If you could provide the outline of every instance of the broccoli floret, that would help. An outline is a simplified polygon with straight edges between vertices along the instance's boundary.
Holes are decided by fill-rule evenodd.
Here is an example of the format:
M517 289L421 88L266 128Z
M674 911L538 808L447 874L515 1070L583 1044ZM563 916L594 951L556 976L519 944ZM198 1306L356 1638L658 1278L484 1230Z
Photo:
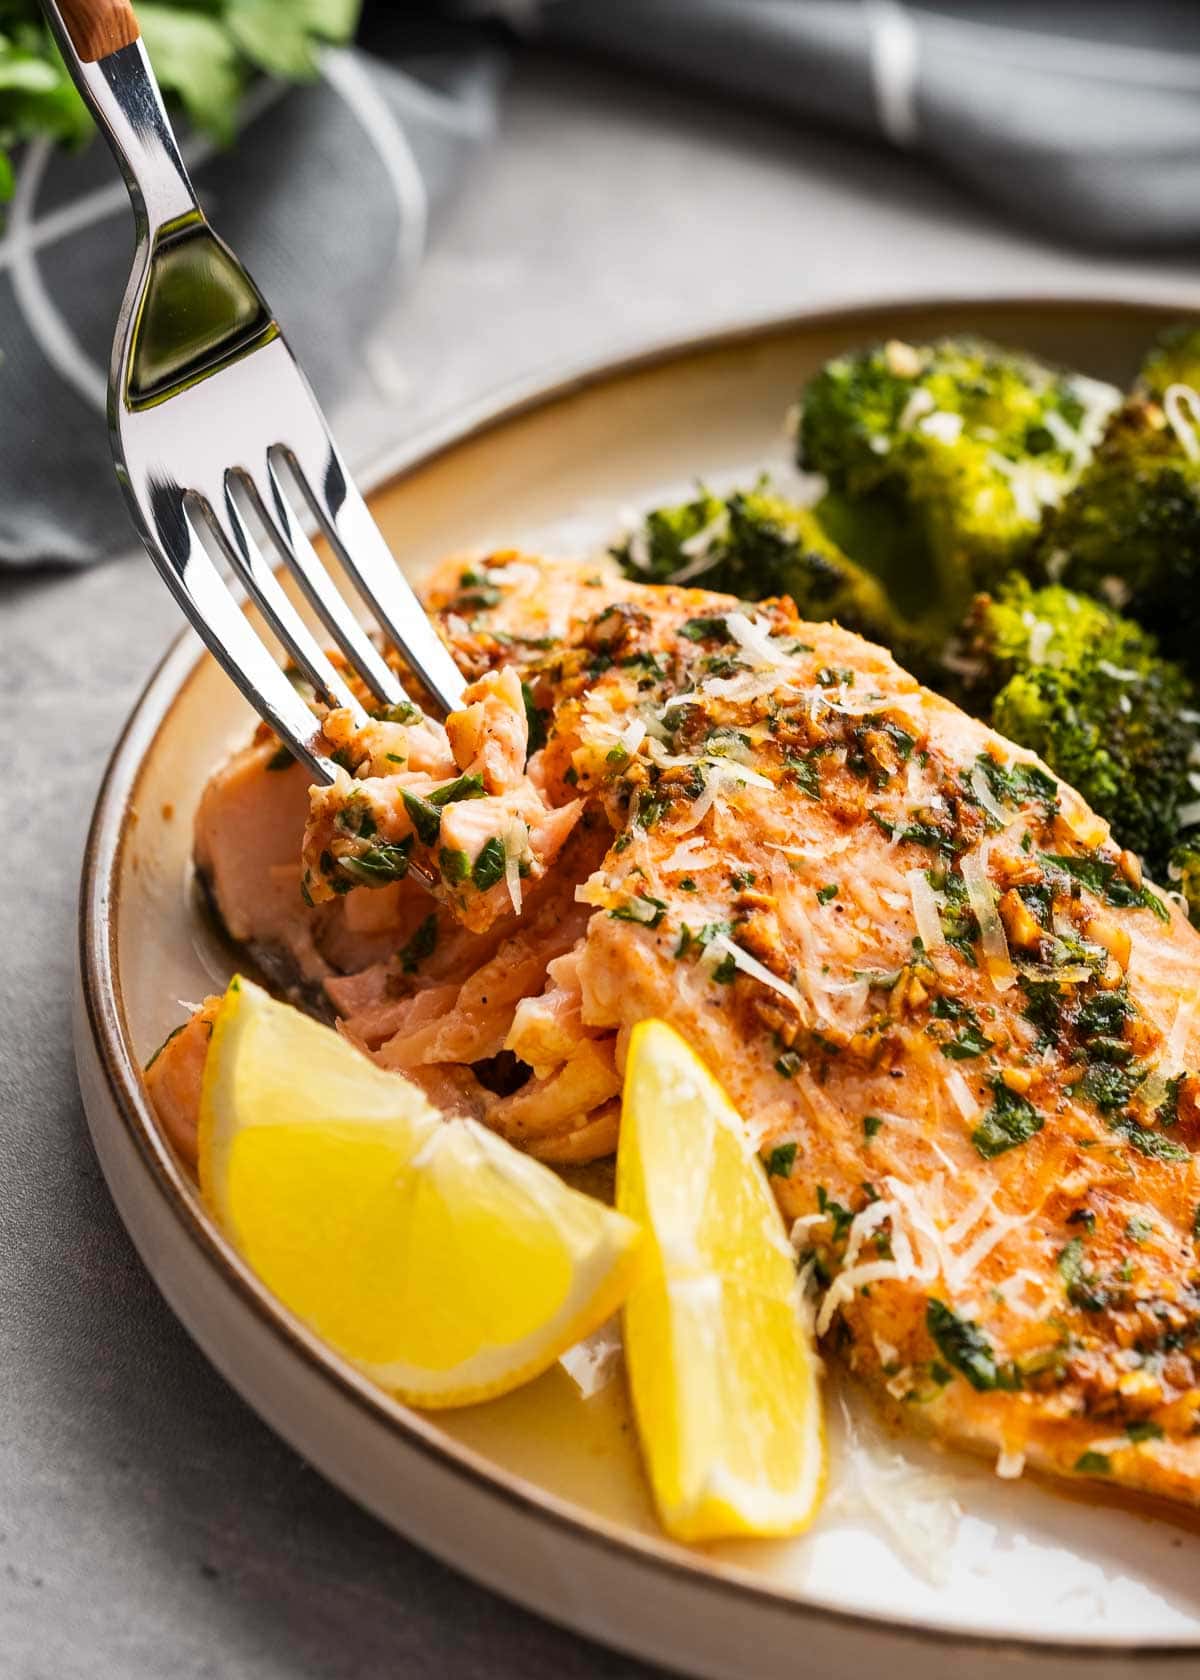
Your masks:
M1151 874L1164 880L1177 834L1180 803L1189 797L1188 764L1197 735L1194 688L1180 667L1160 655L1155 637L1100 602L1055 585L1038 588L1014 573L993 594L977 599L965 637L966 703L1002 734L1037 753L1110 823L1118 842L1142 855Z
M642 525L612 551L628 572L653 581L686 581L751 600L782 593L792 596L801 616L817 621L836 620L843 625L877 639L895 638L892 616L880 583L849 560L824 531L812 511L776 495L765 481L752 490L721 498L703 490L690 502L651 511Z
M1187 325L1178 325L1164 331L1146 356L1140 368L1134 393L1160 402L1171 384L1184 384L1200 391L1200 329Z
M904 530L903 544L849 548L853 558L886 578L898 590L898 569L907 573L907 590L950 623L956 620L975 589L988 587L1031 552L1045 507L1056 505L1075 482L1120 395L1113 388L981 341L954 339L919 347L896 341L830 361L804 393L798 432L797 460L805 470L826 475L833 505L817 511L837 530L847 500L879 530Z
M1200 381L1200 333L1179 333L1149 354L1136 388L1110 424L1103 442L1076 488L1048 522L1038 553L1045 574L1122 607L1159 635L1166 650L1196 668L1200 608L1200 396L1192 407L1190 381L1175 376L1189 374Z

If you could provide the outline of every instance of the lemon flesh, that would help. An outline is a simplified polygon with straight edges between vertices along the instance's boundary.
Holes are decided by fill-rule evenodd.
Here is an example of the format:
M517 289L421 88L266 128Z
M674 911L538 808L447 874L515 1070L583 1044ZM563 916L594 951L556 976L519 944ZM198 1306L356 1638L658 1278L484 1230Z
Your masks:
M671 1536L687 1541L797 1533L813 1519L825 1484L825 1450L816 1353L798 1306L795 1260L761 1164L747 1144L741 1120L718 1083L679 1035L662 1021L646 1021L633 1030L627 1066L617 1167L617 1207L650 1231L649 1253L624 1309L625 1356L639 1434L660 1521Z
M562 1352L598 1327L622 1303L636 1269L639 1231L628 1218L568 1188L552 1172L473 1121L442 1118L413 1084L376 1066L344 1039L242 979L233 981L216 1018L203 1083L199 1144L200 1180L205 1200L250 1266L287 1307L382 1385L415 1404L430 1407L466 1404L507 1391L549 1367Z

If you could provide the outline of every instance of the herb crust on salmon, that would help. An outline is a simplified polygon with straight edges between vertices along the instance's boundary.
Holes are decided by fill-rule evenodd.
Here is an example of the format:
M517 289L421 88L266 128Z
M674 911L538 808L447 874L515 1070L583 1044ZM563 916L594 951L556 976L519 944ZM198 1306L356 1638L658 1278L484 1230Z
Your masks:
M749 608L711 591L630 583L610 563L549 563L512 553L441 569L426 594L448 644L475 690L440 738L418 714L357 733L330 716L345 779L312 795L264 737L215 777L200 812L197 853L224 919L238 938L286 949L304 986L322 991L345 1033L452 1113L472 1114L544 1160L585 1161L612 1151L627 1036L648 1015L669 1020L719 1075L753 1132L812 1290L824 1345L912 1427L1045 1469L1200 1504L1200 1077L1200 937L1077 795L1034 758L918 684L882 649L835 625L804 622L786 597ZM195 1031L167 1045L147 1074L176 1146L188 1152L186 1057L202 1066ZM423 845L443 874L436 902L409 879L398 858ZM272 811L261 845L246 812ZM389 871L362 859L389 846Z

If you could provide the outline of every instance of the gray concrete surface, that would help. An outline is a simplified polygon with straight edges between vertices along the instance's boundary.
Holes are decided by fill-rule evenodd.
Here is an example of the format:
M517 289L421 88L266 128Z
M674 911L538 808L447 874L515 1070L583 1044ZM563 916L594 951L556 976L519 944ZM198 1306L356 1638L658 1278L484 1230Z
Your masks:
M5 1680L263 1680L441 1676L521 1680L649 1673L517 1611L423 1556L362 1514L268 1432L207 1365L160 1300L115 1217L86 1136L71 1058L69 1020L75 887L85 825L105 758L131 701L176 627L175 610L142 558L94 571L0 577L0 700L6 721L0 922L0 1672ZM392 436L519 377L684 331L813 304L930 292L1129 291L1175 296L1198 283L1193 260L1109 261L1061 250L1000 222L911 161L578 66L533 60L515 75L499 145L438 232L435 250L397 327L389 388L360 403L345 422L359 458Z

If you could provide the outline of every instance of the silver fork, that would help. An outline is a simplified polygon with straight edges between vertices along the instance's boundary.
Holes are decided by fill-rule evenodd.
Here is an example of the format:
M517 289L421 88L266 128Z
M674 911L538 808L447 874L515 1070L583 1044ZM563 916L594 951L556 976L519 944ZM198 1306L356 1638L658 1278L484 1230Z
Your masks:
M132 200L138 238L132 272L120 311L110 367L108 415L116 472L138 531L154 563L197 632L255 709L322 784L333 780L334 766L321 750L320 727L313 713L252 627L221 574L231 568L321 702L365 716L350 689L280 585L273 568L282 562L351 666L382 706L401 704L408 697L311 546L304 528L311 515L383 633L397 646L443 712L461 704L462 678L392 556L336 447L314 396L262 295L228 247L213 233L196 199L128 0L42 0L69 70L117 158Z

